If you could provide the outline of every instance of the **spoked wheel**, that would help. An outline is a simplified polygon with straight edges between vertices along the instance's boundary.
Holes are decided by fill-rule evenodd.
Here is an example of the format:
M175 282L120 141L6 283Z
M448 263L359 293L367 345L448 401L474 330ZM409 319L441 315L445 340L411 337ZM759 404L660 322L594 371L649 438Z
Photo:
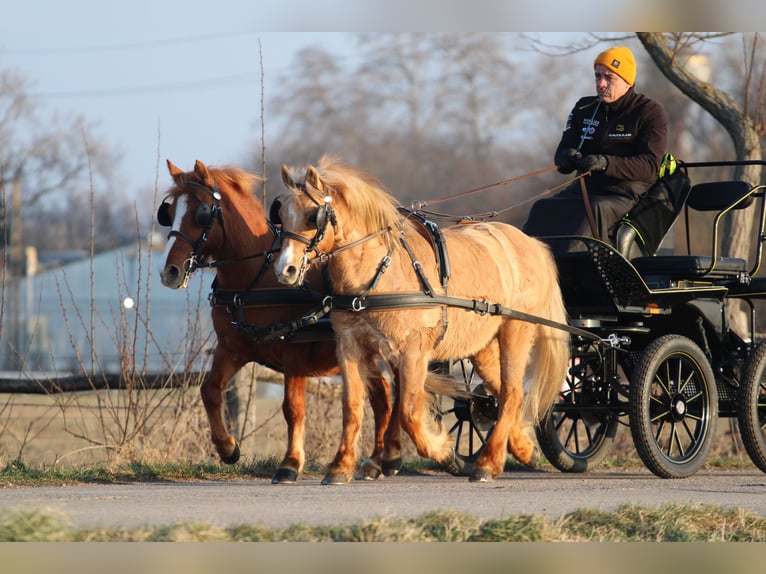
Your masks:
M551 411L536 428L537 439L543 453L551 464L561 472L581 473L589 471L598 465L611 450L619 423L618 411L598 408L610 404L612 390L602 382L602 355L587 349L581 353L574 353L566 380L559 395L559 399Z
M471 397L454 399L452 407L441 412L441 416L454 415L454 421L448 432L455 437L455 454L465 462L470 463L475 461L495 425L498 413L498 404L497 399L486 391L483 383L477 382L473 365L467 360L458 361L456 366L465 383L465 388L471 392Z
M666 335L655 340L646 347L637 364L631 379L629 410L630 427L636 449L643 462L654 474L662 478L680 478L690 476L698 471L706 460L714 440L718 409L718 399L714 376L707 357L693 341L681 335Z
M766 473L766 342L759 345L747 364L744 377L739 387L737 414L741 436L745 447L753 463L762 471Z

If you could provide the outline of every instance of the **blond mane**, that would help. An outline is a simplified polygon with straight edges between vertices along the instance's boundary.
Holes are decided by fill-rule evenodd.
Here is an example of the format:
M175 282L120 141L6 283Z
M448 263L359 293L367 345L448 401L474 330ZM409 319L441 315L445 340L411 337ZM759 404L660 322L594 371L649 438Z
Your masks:
M393 229L401 225L401 216L397 209L398 202L383 187L373 176L353 167L347 165L338 158L331 155L325 155L320 158L317 166L317 170L324 185L328 187L333 198L344 203L355 220L372 232L390 227ZM390 242L389 247L393 248L397 245L394 234L388 234L386 240Z

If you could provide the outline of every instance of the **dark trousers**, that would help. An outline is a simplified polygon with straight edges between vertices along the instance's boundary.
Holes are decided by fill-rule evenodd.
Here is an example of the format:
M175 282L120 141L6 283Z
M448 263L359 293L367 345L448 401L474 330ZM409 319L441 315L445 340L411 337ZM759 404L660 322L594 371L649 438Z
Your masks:
M533 204L527 220L522 229L527 234L536 237L568 235L594 236L585 208L579 180L552 197L540 199ZM632 198L612 193L599 193L597 189L587 189L599 239L614 245L617 225L620 220L637 202ZM570 246L554 249L558 251L580 250L584 248L581 242L573 242Z

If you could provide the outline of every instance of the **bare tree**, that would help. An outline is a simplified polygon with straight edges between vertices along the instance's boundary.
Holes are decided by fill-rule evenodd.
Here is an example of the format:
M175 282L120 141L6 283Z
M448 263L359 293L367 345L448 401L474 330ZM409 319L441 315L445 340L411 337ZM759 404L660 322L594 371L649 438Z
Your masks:
M88 185L90 166L97 175L108 176L109 166L114 159L106 146L96 141L91 141L89 147L90 159L86 154L82 136L90 130L83 118L68 120L54 114L49 117L45 116L29 95L25 79L19 74L12 71L0 71L0 171L4 185L18 179L23 179L25 184L24 204L35 204L42 197L54 192L68 193Z
M271 123L279 126L279 136L270 149L279 151L280 163L315 161L324 152L334 153L376 175L403 203L417 199L430 199L458 193L552 164L552 141L563 127L564 118L549 112L557 96L553 90L540 90L540 81L531 81L540 72L526 64L529 58L519 59L513 43L522 37L512 34L361 34L357 40L358 52L341 61L321 49L304 50L271 107L278 115ZM510 190L504 189L471 196L445 206L447 213L475 213L501 209L553 184L549 180L526 181ZM527 207L502 216L514 223L522 223ZM555 79L566 77L546 67ZM561 68L567 64L555 61L552 68Z
M29 94L27 83L22 75L8 70L0 70L0 190L8 190L19 184L21 192L21 225L24 245L34 245L39 250L81 248L88 245L90 208L87 204L92 185L96 185L103 189L110 180L116 154L92 135L92 129L83 118L65 118L53 113L49 115L44 113L41 107ZM98 211L103 213L111 203L107 193L99 195L105 204ZM117 226L113 220L106 228L107 237L112 237ZM131 212L123 222L133 228ZM111 199L120 204L119 195L113 195ZM39 233L39 229L44 226L47 233Z

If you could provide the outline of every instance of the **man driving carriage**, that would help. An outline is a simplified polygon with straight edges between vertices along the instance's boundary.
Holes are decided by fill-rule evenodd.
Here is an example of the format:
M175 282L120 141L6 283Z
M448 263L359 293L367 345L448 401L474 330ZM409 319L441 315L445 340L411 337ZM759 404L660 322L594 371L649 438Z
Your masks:
M635 90L636 66L633 54L627 47L618 46L599 53L594 62L595 84L598 95L581 97L570 112L560 141L555 151L554 162L559 172L566 175L575 171L583 175L553 197L540 199L533 205L523 230L531 236L578 235L591 236L613 244L619 221L646 193L657 180L658 172L667 143L667 118L662 105Z

